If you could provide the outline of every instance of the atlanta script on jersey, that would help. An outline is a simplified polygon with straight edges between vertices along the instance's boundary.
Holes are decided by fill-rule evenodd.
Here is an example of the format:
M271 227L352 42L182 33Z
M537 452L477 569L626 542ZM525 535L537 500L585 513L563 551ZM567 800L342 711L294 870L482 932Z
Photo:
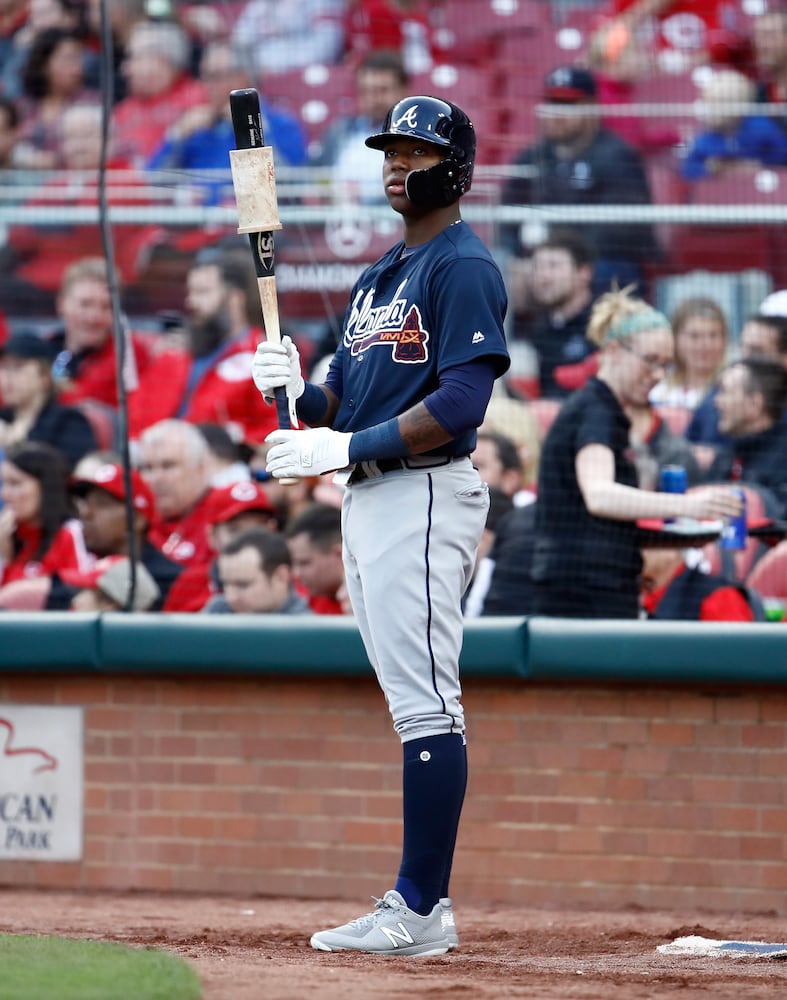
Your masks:
M509 363L503 332L507 298L502 276L489 251L468 225L461 222L447 228L429 242L402 255L404 245L400 242L361 275L353 290L346 315L342 340L331 365L326 383L342 402L333 424L334 430L355 431L381 423L407 410L437 388L441 371L483 357L492 358L502 374ZM468 455L474 445L474 431L439 448L442 454Z

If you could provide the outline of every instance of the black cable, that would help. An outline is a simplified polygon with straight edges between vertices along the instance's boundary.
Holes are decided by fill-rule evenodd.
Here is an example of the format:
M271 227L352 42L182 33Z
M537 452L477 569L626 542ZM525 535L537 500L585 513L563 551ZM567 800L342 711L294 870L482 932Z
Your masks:
M117 439L123 469L128 557L130 564L130 583L123 611L130 611L134 608L137 580L137 543L134 525L135 517L128 432L127 399L125 377L126 353L130 346L127 325L120 306L120 295L116 276L114 246L106 189L106 167L110 127L114 102L114 42L106 0L100 0L100 82L102 117L101 148L98 175L98 194L99 222L103 252L106 263L112 315L112 333L115 349L116 363L115 367L118 401Z

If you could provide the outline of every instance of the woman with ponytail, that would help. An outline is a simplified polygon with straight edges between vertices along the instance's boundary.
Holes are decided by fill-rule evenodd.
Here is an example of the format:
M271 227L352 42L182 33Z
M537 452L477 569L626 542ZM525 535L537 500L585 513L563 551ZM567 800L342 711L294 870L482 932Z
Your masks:
M591 313L586 337L599 346L599 372L565 401L545 440L540 459L535 547L531 573L534 586L533 613L578 618L635 618L639 616L638 580L642 567L636 521L640 519L701 518L716 519L734 517L740 512L740 499L727 487L708 487L686 494L672 494L640 489L629 438L630 424L625 408L645 405L653 388L668 373L674 357L673 335L668 318L625 288L601 295Z

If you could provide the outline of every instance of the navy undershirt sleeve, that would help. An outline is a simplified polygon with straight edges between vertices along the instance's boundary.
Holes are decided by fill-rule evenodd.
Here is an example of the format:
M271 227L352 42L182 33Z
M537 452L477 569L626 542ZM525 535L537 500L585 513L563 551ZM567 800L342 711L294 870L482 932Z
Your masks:
M423 402L434 419L454 437L479 426L482 422L491 396L497 372L495 362L490 358L481 358L446 370L441 374L439 388L428 395Z
M476 360L447 369L441 377L440 387L424 399L424 403L432 416L452 437L456 437L468 430L479 426L483 419L491 394L496 374L495 360ZM398 417L395 417L366 429L354 432L350 443L349 456L351 462L407 456L409 452L399 430Z

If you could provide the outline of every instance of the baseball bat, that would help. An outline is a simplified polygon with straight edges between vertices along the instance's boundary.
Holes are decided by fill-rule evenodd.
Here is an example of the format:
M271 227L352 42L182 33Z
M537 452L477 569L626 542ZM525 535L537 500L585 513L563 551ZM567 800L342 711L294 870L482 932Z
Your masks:
M271 147L264 146L259 97L257 89L249 88L230 91L230 106L236 149L230 152L233 182L239 215L238 234L247 232L254 262L261 305L266 339L271 342L280 343L281 339L275 272L275 260L273 230L282 228L279 222ZM280 386L274 392L278 426L287 430L291 427L286 390Z

